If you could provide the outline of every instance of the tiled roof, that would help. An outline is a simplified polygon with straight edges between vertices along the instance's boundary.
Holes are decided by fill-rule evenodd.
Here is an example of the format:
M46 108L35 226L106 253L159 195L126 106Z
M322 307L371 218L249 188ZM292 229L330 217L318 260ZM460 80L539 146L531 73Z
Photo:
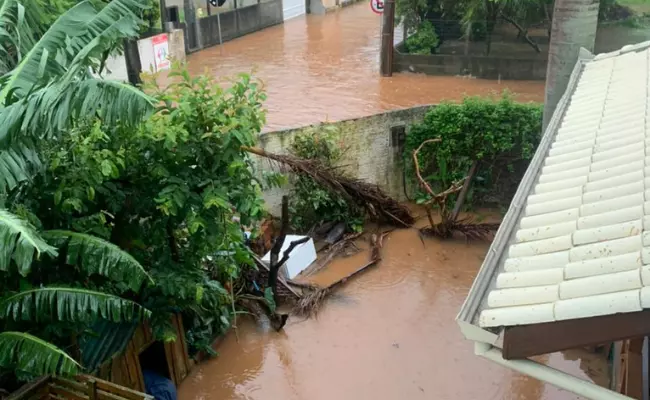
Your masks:
M527 197L517 226L500 259L499 269L482 309L478 322L481 327L507 326L538 323L638 311L650 306L650 52L648 42L633 46L627 46L617 52L599 55L584 64L581 74L541 167L535 185Z

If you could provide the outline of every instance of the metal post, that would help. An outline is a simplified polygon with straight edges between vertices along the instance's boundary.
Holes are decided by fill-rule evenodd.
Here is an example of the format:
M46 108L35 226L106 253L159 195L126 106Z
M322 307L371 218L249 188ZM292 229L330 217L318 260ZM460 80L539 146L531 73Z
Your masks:
M219 44L220 46L223 44L222 39L222 34L220 20L220 13L218 9L217 11L217 15L218 31Z
M381 40L381 47L380 58L381 56L380 71L382 76L387 77L392 76L393 45L394 29L395 0L385 0L384 3L383 22Z
M643 347L641 353L643 359L641 363L641 370L643 374L641 381L641 385L643 388L643 392L641 400L646 400L650 399L650 382L648 382L648 376L650 373L650 366L648 358L650 356L650 352L648 350L648 336L643 338Z

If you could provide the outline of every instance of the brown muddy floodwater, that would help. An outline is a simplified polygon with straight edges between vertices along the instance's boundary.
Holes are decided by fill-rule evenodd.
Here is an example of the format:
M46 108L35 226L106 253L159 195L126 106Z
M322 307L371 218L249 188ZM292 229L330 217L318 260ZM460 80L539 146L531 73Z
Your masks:
M303 320L291 317L283 332L268 331L250 320L240 318L236 336L232 330L217 348L219 357L198 365L179 388L179 400L231 399L296 400L354 400L433 399L437 400L492 399L574 399L578 397L473 356L473 344L463 339L454 320L487 251L489 244L427 240L424 247L415 230L398 230L385 238L382 263L351 279L335 291L315 319ZM497 81L411 74L396 74L391 78L380 78L378 72L379 18L370 11L366 1L326 15L301 17L190 56L189 62L192 73L207 72L222 77L253 70L264 82L268 97L268 131L320 122L358 117L387 110L460 99L465 95L483 95L508 88L521 101L542 101L544 82ZM581 351L549 355L540 360L582 378L592 377L604 384L605 365L599 358ZM344 275L368 261L367 251L336 261L315 277L315 281L324 284Z
M196 53L188 57L191 72L200 73L206 71L217 76L230 76L237 73L255 71L254 75L263 80L268 94L266 105L268 112L266 131L306 125L327 120L333 121L364 116L383 111L434 103L444 100L460 100L465 95L483 95L508 89L521 101L543 101L544 83L537 81L495 81L446 76L429 76L407 73L394 74L392 78L381 78L378 71L380 38L379 33L380 18L371 11L367 1L321 16L311 15L295 18L284 23Z
M415 229L394 231L384 240L383 261L350 279L331 296L315 319L303 320L292 317L282 332L267 331L249 320L239 320L238 337L232 331L217 348L220 356L196 367L179 389L179 400L271 399L298 400L377 400L416 399L453 400L576 399L574 395L474 356L472 344L463 338L454 320L487 251L489 244L427 239L423 245ZM585 379L595 378L599 384L606 384L604 360L579 350L542 357L540 361ZM368 261L368 252L364 251L353 256L337 260L314 278L323 285L347 274Z

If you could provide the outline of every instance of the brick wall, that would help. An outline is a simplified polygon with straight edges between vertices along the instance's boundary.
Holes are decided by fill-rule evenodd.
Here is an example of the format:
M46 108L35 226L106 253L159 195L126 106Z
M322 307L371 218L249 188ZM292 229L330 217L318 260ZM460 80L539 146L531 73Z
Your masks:
M341 142L347 150L341 162L342 168L349 175L378 185L392 196L404 200L403 185L403 168L402 155L404 134L408 134L408 127L415 122L421 122L430 105L387 112L359 118L315 125L312 126L332 125L339 129ZM264 133L260 135L259 146L270 152L282 154L287 153L292 141L293 136L310 127L301 127L292 129ZM289 188L267 190L264 195L269 210L274 214L278 212L281 197ZM266 160L256 159L258 168L267 170L271 168ZM404 133L400 135L402 128Z

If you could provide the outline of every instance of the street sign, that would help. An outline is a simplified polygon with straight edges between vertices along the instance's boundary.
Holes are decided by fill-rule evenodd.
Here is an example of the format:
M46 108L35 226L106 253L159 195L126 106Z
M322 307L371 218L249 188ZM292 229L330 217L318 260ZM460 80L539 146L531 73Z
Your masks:
M370 2L371 10L377 14L382 14L384 10L384 0L371 0Z

